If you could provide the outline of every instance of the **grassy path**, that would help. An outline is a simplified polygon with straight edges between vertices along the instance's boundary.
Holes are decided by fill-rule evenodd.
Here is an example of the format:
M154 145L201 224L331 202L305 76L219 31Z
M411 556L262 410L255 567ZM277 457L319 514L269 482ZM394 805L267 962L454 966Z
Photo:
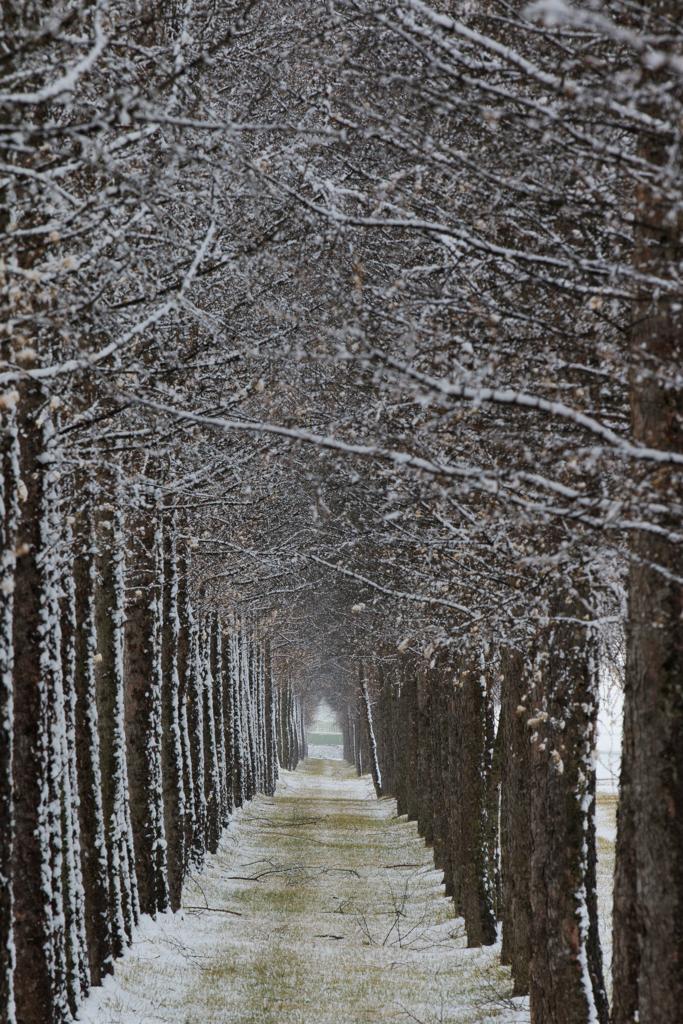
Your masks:
M307 760L296 773L283 773L275 798L259 797L235 816L219 850L201 875L187 883L183 900L185 911L142 922L137 941L104 987L93 991L80 1016L93 1024L224 1024L366 1024L373 1021L457 1022L463 1024L494 1020L507 1023L529 1021L522 1000L508 1000L509 972L498 965L499 949L466 950L463 930L443 892L440 873L433 870L431 853L418 836L415 824L396 817L394 800L376 800L368 778L358 779L350 766L338 761Z

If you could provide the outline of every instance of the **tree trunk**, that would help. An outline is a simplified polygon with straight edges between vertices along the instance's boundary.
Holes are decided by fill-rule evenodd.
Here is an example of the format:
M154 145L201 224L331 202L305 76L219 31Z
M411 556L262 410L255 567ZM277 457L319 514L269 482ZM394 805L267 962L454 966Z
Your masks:
M683 680L683 554L680 542L644 531L634 536L629 582L624 721L614 896L613 1024L672 1024L681 1020L683 991ZM679 384L682 358L683 314L679 291L645 289L635 304L631 339L635 366L631 378L632 431L639 443L662 450L683 454L683 392ZM640 156L650 163L651 173L643 178L637 195L635 262L638 269L663 279L680 267L683 250L682 216L670 198L669 182L682 171L680 152L663 136L646 131L639 146ZM673 511L660 525L675 532L680 532L681 470L659 465L650 481L650 501L671 506ZM652 102L650 113L657 119L670 117L669 89L660 90L657 71L646 71ZM680 0L647 5L680 26L683 10ZM654 179L657 167L667 168L660 183Z
M221 834L220 813L220 784L218 770L218 760L214 711L214 683L212 671L211 642L212 618L211 614L204 614L202 623L203 629L200 635L204 737L204 784L206 804L206 832L205 845L209 852L216 853Z
M530 733L532 770L530 891L531 923L530 1003L532 1024L584 1024L607 1021L608 1013L597 924L596 855L594 824L595 774L593 756L598 706L597 649L588 629L581 624L586 610L579 597L585 581L577 580L567 594L557 593L551 603L551 625L540 637L536 655L536 668L529 692L529 712L523 715Z
M372 713L366 675L363 663L361 660L358 670L359 686L361 698L361 703L364 715L366 736L369 752L370 769L377 798L382 797L382 781L377 751L377 746L373 723Z
M86 906L85 927L92 985L100 985L104 975L113 972L108 870L102 797L97 701L95 676L97 649L95 613L95 556L92 523L92 506L89 500L77 520L75 531L75 549L73 563L73 583L75 591L74 651L75 737L83 882Z
M188 585L188 561L186 547L182 545L179 553L176 547L178 595L177 600L178 622L177 652L178 690L179 715L182 750L182 779L185 807L183 844L184 848L184 871L187 871L195 846L195 837L198 830L195 811L197 797L193 761L193 745L190 721L193 711L190 704L193 687L192 679L193 667L193 648L192 613Z
M459 779L457 805L459 846L456 856L459 860L460 887L460 900L465 921L468 946L491 945L496 941L497 931L493 900L491 872L487 854L486 799L487 771L490 767L490 755L486 748L487 732L487 696L486 681L482 666L474 658L464 660L454 692L457 738L457 743L454 751Z
M139 910L129 800L124 718L123 665L124 583L123 517L113 504L101 506L96 515L97 539L95 606L95 620L97 643L95 682L96 689L103 813L108 864L110 924L114 959L120 957L127 942L131 940L133 927L138 921Z
M130 538L131 557L128 572L128 596L126 614L124 659L125 699L125 714L131 820L135 852L135 863L141 912L153 915L168 908L168 897L162 795L161 756L161 681L159 644L161 567L159 526L150 503L150 508L143 507L132 516Z
M179 626L178 605L178 579L175 538L176 528L175 516L171 515L164 528L164 575L161 636L161 669L162 677L161 700L163 802L169 901L173 912L180 907L185 865L185 791L183 781L183 752L179 698L178 649Z
M13 649L12 628L16 539L19 511L19 456L18 435L13 404L8 400L3 412L2 432L0 440L0 737L0 1019L15 1024L14 975L15 955L13 931L12 852L13 846L13 701Z
M524 710L527 695L523 656L517 651L506 649L501 652L502 683L499 727L501 758L501 791L500 824L503 936L501 962L511 965L514 995L525 995L529 992L530 920L531 912L529 886L531 846L530 823L530 799L531 757L527 719L532 716Z
M55 777L61 767L55 764L54 735L59 727L61 685L57 682L50 647L53 629L48 589L55 581L49 579L52 557L46 478L51 472L47 462L42 428L36 422L43 400L39 384L27 379L19 385L20 397L17 418L23 500L17 534L19 556L15 576L13 631L13 784L14 800L13 815L12 876L24 883L14 886L15 1000L19 1024L56 1024L69 1019L62 891L60 796Z

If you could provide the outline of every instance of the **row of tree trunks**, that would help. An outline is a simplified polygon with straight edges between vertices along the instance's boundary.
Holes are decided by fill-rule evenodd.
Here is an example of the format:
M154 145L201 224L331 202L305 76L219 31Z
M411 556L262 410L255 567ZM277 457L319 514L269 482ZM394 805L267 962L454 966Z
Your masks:
M184 876L215 849L235 805L258 791L273 792L278 775L279 714L282 705L292 768L306 751L302 703L291 693L283 702L255 623L224 619L190 591L188 557L173 515L164 512L153 489L128 504L114 475L82 477L74 515L65 517L58 446L40 384L27 380L2 411L0 506L3 557L0 583L0 1018L15 1024L70 1022L90 984L100 984L131 939L140 914L179 908Z
M308 752L303 705L294 690L291 673L288 668L284 674L284 679L276 692L271 698L271 706L273 710L274 734L271 743L271 750L276 753L280 765L290 771L295 770L299 762L307 756Z
M439 654L420 663L407 654L368 673L368 705L373 708L382 793L396 797L399 812L417 820L419 831L434 849L435 862L444 872L445 886L464 922L469 946L490 945L497 940L497 920L503 920L502 962L512 966L515 995L530 993L533 1024L605 1024L608 1014L597 925L594 754L597 713L597 649L585 619L579 577L566 593L558 594L549 624L538 631L533 647L523 653L505 648L495 660L500 683L500 713L497 735L494 727L494 659L470 652L454 659ZM351 761L357 756L350 713L344 723L345 756Z

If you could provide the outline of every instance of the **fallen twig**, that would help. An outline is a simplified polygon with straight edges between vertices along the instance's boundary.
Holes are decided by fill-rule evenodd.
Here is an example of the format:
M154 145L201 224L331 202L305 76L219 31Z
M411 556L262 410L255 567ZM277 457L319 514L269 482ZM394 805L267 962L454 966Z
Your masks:
M237 912L232 910L221 908L202 907L194 906L184 906L180 909L191 911L204 911L224 913L230 914L234 916L243 916L242 912Z

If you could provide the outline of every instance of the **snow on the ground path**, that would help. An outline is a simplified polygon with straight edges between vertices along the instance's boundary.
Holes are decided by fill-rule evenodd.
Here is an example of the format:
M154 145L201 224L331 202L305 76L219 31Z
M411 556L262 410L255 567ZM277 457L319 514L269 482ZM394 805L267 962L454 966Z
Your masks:
M374 1020L400 1021L520 1024L529 1020L525 1000L510 999L509 971L499 966L500 947L467 950L462 921L454 917L452 903L444 898L440 875L414 824L397 817L393 799L376 800L370 777L359 778L346 762L307 759L296 773L283 772L275 798L258 797L235 815L217 853L198 877L190 879L183 892L183 911L143 920L131 950L116 965L115 975L93 991L79 1015L87 1024L232 1024L366 1024Z
M326 759L343 760L343 745L321 744L308 744L308 757L315 759Z

